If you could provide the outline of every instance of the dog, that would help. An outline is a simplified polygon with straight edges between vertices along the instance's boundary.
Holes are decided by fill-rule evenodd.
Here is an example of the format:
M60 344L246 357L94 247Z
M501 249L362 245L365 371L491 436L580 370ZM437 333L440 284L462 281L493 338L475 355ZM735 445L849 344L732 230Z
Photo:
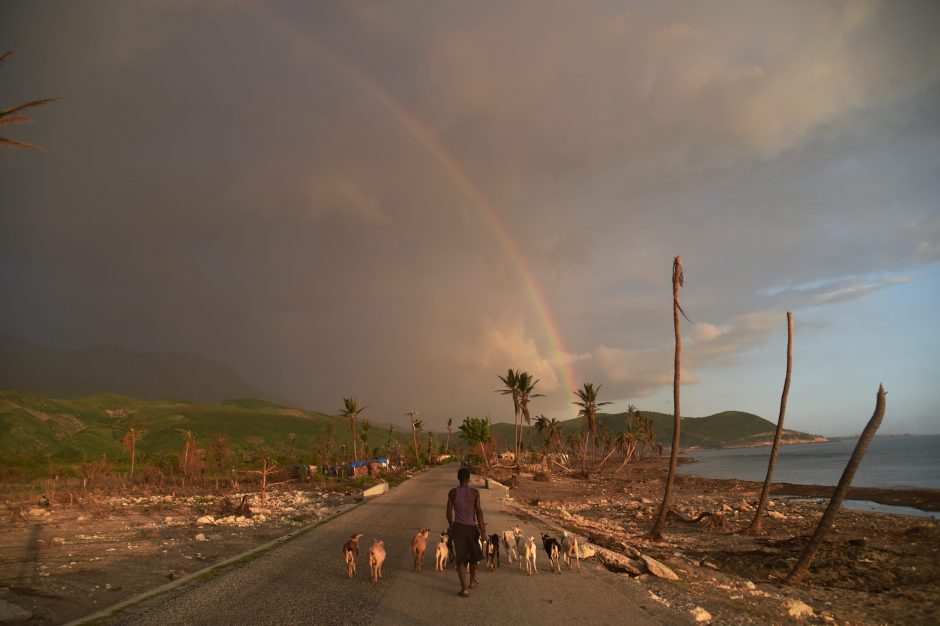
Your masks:
M382 576L382 566L386 557L386 551L384 545L384 541L375 539L370 549L369 556L369 560L372 580L375 584Z
M493 535L489 536L485 553L487 570L494 571L496 567L500 567L500 539L499 535L494 533Z
M536 542L534 537L530 537L523 542L524 546L524 555L527 573L529 575L538 575L537 564L536 566L537 552Z
M522 532L520 528L517 526L512 529L503 532L502 539L503 546L506 552L509 563L511 565L513 561L513 557L521 561L517 547L517 539L521 536Z
M449 538L448 534L445 532L441 534L440 542L437 545L435 557L435 570L443 572L446 568L449 554L449 550L448 546Z
M359 553L359 541L364 534L358 533L351 536L349 540L344 544L343 549L344 561L346 565L348 578L352 579L356 570L356 563Z
M576 560L577 570L580 573L580 552L577 539L567 531L563 531L564 536L561 543L563 558L568 570L570 571L572 566L572 556Z
M414 558L414 569L419 572L422 571L424 554L426 550L427 540L430 531L428 528L424 528L417 531L412 541L412 554Z
M519 564L519 569L522 570L524 566L525 562L526 548L528 541L524 535L520 533L516 538L515 548Z
M560 560L561 546L555 538L543 533L541 537L542 539L543 546L550 561L550 569L561 575Z

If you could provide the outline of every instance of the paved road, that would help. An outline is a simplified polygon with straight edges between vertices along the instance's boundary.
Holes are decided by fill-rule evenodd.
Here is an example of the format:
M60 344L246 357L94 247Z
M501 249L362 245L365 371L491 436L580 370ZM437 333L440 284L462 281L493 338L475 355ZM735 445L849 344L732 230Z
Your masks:
M459 585L455 571L434 572L433 544L446 525L444 506L448 489L456 485L456 466L448 465L428 471L385 494L241 566L230 569L207 581L188 585L125 610L101 623L167 626L171 624L398 624L472 624L476 626L541 623L638 624L686 623L690 621L649 601L641 586L607 571L592 561L582 561L582 573L550 574L544 551L539 552L540 575L530 577L505 563L496 572L478 572L479 586L468 599L456 597ZM518 523L529 534L538 536L543 527L530 519L518 520L493 491L481 490L489 532L499 532ZM353 532L365 533L356 579L347 581L340 546ZM388 552L383 581L376 585L370 583L367 553L372 538L384 539ZM423 573L413 572L409 541L418 527L432 528Z

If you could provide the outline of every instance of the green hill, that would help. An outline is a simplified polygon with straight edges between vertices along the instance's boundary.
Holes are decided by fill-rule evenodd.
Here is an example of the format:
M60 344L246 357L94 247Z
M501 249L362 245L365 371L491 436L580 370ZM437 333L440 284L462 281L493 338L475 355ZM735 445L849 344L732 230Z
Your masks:
M744 447L772 442L776 424L754 414L738 411L725 411L705 417L683 417L680 435L680 444L682 448L699 447L705 448ZM670 447L673 434L674 417L668 414L640 410L640 415L651 420L657 441L666 448ZM603 426L612 434L619 434L625 430L627 413L611 414L600 413L598 417L598 424ZM514 437L512 423L493 424L492 431L502 446L511 448ZM784 429L783 442L810 441L820 438L815 435ZM581 422L577 419L562 421L562 428L565 438L569 432L581 432ZM540 446L543 440L533 428L525 427L526 438L531 437L533 447Z
M282 452L290 449L293 435L295 449L300 457L307 456L326 439L328 428L333 427L335 452L351 441L348 421L332 416L266 401L250 399L227 400L217 404L206 404L165 400L146 400L113 394L100 395L77 399L54 399L18 390L0 391L0 453L6 466L56 462L67 463L98 458L105 454L109 459L121 461L127 457L121 441L130 427L139 433L137 449L142 458L179 453L183 446L183 430L194 433L199 447L207 451L218 434L224 436L231 452L265 450ZM390 436L388 427L373 426L369 432L369 448L382 447ZM410 443L410 433L397 429L390 435L405 444Z

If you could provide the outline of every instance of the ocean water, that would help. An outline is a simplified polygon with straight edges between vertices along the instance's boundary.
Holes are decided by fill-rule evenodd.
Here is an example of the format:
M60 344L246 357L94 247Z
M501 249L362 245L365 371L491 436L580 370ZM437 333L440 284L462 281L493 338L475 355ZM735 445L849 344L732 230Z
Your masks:
M852 483L856 487L940 489L940 435L876 437L865 455ZM821 443L781 446L772 482L821 485L836 485L857 442L852 439ZM679 466L679 473L712 478L729 478L761 482L765 479L771 446L749 448L689 451L682 455L694 457L696 462ZM940 518L940 513L920 511L912 508L883 505L873 502L846 500L845 506L855 509Z

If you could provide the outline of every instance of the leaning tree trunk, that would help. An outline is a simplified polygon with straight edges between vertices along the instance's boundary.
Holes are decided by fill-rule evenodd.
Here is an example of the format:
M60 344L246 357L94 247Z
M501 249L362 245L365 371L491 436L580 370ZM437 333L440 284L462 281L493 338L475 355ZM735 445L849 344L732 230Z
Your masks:
M663 501L653 527L648 534L650 538L657 541L662 540L662 531L671 501L672 491L678 460L678 455L680 439L680 389L681 349L682 345L679 315L681 310L679 303L679 289L684 283L684 279L680 255L674 259L672 283L673 289L673 303L675 344L674 365L674 429L669 468L664 493Z
M785 380L781 398L779 414L773 442L766 476L757 509L750 525L746 530L746 534L757 535L763 534L762 519L767 504L772 478L774 472L783 430L784 420L791 380L792 366L793 324L792 313L787 311L788 342Z
M825 536L831 527L835 517L850 487L855 474L884 417L886 403L885 399L886 393L880 384L876 399L876 406L872 417L864 429L846 466L835 491L810 541L804 549L799 560L785 580L789 584L798 584L807 572L814 557Z
M485 449L484 444L481 440L480 442L481 454L483 458L487 472L489 471L489 465Z

